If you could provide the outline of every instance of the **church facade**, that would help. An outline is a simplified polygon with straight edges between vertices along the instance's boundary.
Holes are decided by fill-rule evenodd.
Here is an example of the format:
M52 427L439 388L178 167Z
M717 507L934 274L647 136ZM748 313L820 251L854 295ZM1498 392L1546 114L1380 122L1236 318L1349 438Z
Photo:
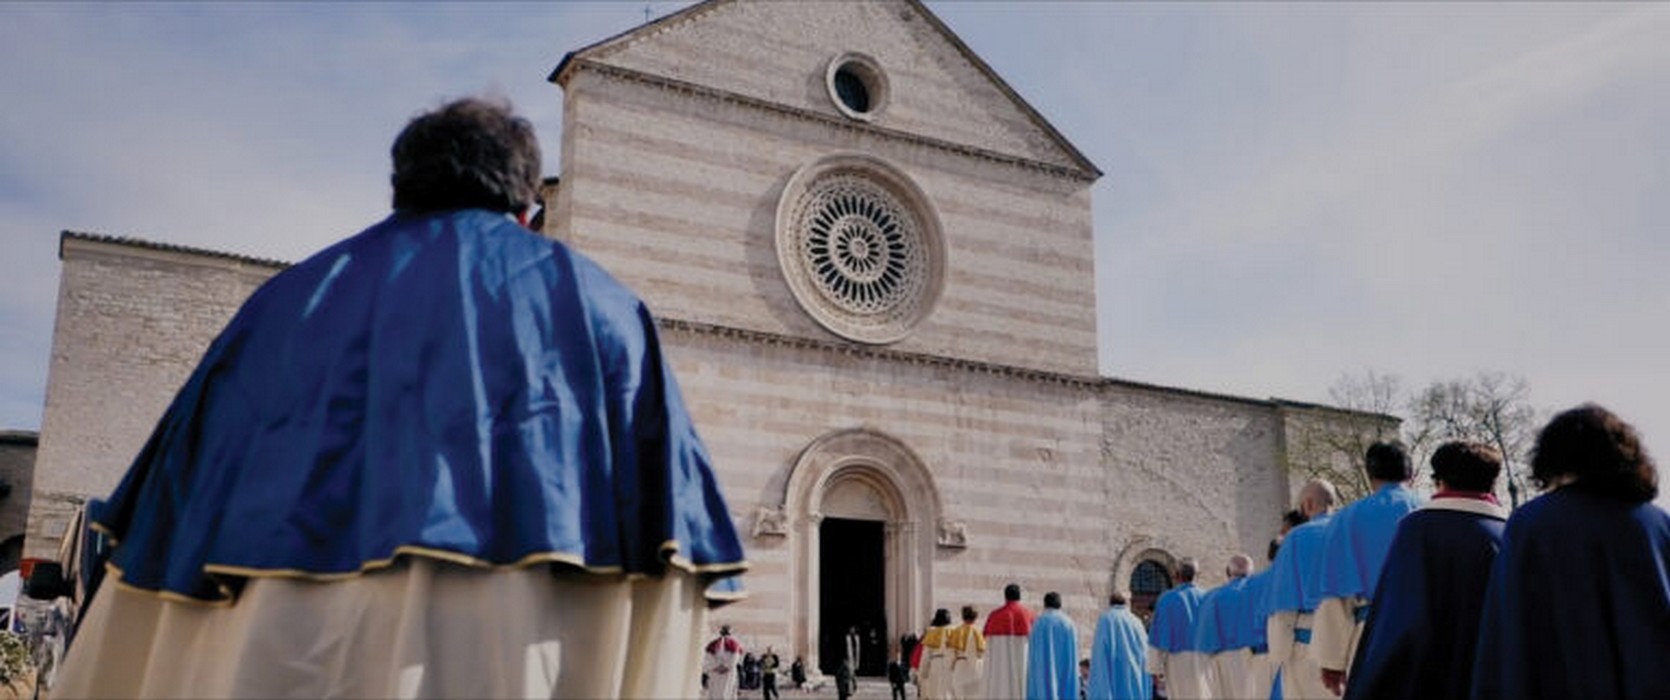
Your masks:
M545 233L591 256L642 295L659 318L665 349L714 462L750 559L749 598L716 614L745 640L826 667L849 629L864 636L871 673L891 637L924 628L936 608L993 607L1005 582L1021 582L1034 606L1046 590L1057 590L1086 635L1112 586L1150 597L1179 557L1199 557L1209 580L1232 552L1262 553L1289 502L1289 435L1316 428L1338 412L1325 407L1172 388L1102 377L1098 372L1090 188L1102 173L923 6L914 0L796 3L713 0L573 52L550 74L565 100L560 176L546 187ZM62 278L27 546L30 556L49 556L78 503L110 491L209 341L248 294L283 263L90 234L66 233L61 244Z

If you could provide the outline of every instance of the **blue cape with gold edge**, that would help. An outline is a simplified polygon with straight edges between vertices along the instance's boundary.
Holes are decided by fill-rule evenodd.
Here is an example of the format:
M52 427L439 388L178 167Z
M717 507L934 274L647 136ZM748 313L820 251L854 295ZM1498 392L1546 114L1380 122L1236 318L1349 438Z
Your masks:
M424 556L482 568L553 563L600 574L659 574L674 566L707 576L710 602L736 598L744 554L706 453L661 354L654 321L641 300L590 260L559 243L532 234L499 213L471 210L418 215L398 213L278 274L256 291L207 350L111 498L91 517L118 541L111 562L125 585L195 600L229 602L249 576L346 577L388 565L401 556Z

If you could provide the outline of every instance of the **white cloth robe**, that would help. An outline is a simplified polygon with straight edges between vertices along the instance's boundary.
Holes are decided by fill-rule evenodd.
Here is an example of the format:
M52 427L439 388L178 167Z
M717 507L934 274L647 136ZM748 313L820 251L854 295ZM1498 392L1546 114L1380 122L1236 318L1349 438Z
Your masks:
M121 585L112 571L93 600L52 695L63 698L580 697L690 698L697 694L706 604L700 579L681 572L654 579L554 572L547 566L485 571L416 557L375 572L329 583L285 578L252 578L231 606L176 600Z

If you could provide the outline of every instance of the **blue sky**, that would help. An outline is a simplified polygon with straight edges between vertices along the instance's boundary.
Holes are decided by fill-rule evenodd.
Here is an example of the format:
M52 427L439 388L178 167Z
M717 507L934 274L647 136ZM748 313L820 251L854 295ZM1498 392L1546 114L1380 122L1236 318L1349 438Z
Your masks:
M1107 174L1094 190L1102 371L1123 378L1254 396L1321 401L1339 376L1368 369L1399 374L1413 385L1488 369L1525 375L1538 405L1550 409L1596 399L1635 422L1660 454L1670 454L1670 386L1662 347L1670 346L1670 196L1670 4L936 2L929 6ZM555 167L561 93L544 78L565 52L642 22L645 2L545 3L342 3L0 3L0 317L0 428L39 426L57 283L56 240L62 229L88 230L294 261L381 216L386 211L386 144L408 117L446 97L490 91L510 97L543 133L549 167ZM657 16L682 4L653 1Z

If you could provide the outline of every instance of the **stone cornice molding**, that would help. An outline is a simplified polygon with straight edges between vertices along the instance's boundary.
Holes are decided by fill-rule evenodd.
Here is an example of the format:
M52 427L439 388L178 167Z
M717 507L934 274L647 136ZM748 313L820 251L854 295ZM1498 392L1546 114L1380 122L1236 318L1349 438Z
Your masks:
M864 122L793 106L781 104L729 91L582 58L576 58L564 64L561 82L566 83L568 75L578 70L588 70L604 76L642 84L682 95L703 98L765 112L787 118L813 122L841 131L864 134L895 142L942 151L1088 184L1098 180L1100 173L1017 156Z
M978 72L986 78L1075 163L1076 168L1066 168L1074 178L1094 181L1104 174L1091 161L970 47L921 0L899 0L920 17L941 36ZM737 0L707 0L567 53L548 76L548 81L566 86L568 77L576 66L588 64L595 67L599 61L630 46L660 35L674 27L695 20Z
M179 262L203 264L206 259L258 267L275 272L289 267L292 263L206 249L119 236L64 230L60 235L59 258L63 260L72 248L95 251L107 246L123 249L118 253L129 255L152 253L154 257L164 257Z
M783 334L689 320L660 317L656 320L663 330L717 337L760 345L773 346L904 364L949 369L971 373L991 375L1093 391L1109 388L1120 388L1211 401L1224 401L1267 408L1284 408L1297 403L1279 399L1259 399L1160 385L1109 377L1081 375L909 351L886 347ZM1349 410L1310 404L1299 404L1310 410L1353 414Z
M656 322L665 330L737 340L755 344L791 348L899 363L956 370L1097 391L1107 388L1118 388L1212 401L1224 401L1297 413L1311 412L1397 421L1397 417L1277 398L1261 399L1166 386L1110 377L1080 375L852 343L747 329L697 321L660 317ZM59 256L63 258L67 249L74 247L117 255L166 257L182 262L210 263L219 261L259 268L262 273L279 271L290 266L287 262L121 236L69 231L61 233Z

